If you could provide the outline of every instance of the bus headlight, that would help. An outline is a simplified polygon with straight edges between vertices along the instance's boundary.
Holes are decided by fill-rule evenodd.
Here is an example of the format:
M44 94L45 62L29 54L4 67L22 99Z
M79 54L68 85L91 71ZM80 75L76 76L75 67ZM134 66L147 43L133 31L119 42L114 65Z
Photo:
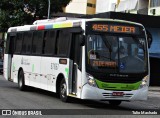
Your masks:
M147 86L148 81L149 77L148 75L144 77L141 83L140 88L142 88L146 86Z
M89 75L87 75L88 83L90 86L97 87L96 82L93 76Z

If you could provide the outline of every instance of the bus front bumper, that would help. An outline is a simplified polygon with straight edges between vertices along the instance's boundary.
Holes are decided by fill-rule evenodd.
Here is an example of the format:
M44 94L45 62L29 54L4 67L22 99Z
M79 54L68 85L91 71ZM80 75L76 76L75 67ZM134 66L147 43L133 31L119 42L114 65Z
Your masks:
M97 100L100 101L100 100L104 101L111 100L120 100L125 101L140 100L147 100L148 92L148 86L138 89L139 90L125 91L107 90L96 88L98 87L93 87L88 84L87 84L85 85L84 85L82 90L81 99ZM115 92L123 92L123 96L114 96L112 93Z

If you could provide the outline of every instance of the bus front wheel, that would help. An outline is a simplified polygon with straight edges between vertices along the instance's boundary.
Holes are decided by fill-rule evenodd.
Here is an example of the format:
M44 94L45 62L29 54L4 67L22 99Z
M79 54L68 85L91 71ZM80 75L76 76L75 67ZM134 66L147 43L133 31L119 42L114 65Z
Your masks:
M25 87L24 77L24 73L22 69L19 73L18 78L18 86L21 91L24 91L26 86Z
M60 94L60 98L63 102L67 102L68 100L67 91L67 87L66 83L64 79L62 79L60 83L60 92L59 90Z
M119 106L120 105L122 101L116 100L111 100L110 99L109 104L115 106Z

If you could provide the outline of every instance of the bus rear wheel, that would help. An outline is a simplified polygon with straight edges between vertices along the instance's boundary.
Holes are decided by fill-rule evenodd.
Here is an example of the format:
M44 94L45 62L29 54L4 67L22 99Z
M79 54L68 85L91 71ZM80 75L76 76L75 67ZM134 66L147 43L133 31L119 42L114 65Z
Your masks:
M119 106L120 105L122 101L118 100L111 100L110 99L109 104L115 106Z
M60 83L59 94L60 92L60 97L61 101L66 102L68 101L67 91L67 87L66 83L64 79L62 79Z
M24 73L22 69L19 73L18 78L18 86L21 91L24 91L26 87L25 85L24 78Z

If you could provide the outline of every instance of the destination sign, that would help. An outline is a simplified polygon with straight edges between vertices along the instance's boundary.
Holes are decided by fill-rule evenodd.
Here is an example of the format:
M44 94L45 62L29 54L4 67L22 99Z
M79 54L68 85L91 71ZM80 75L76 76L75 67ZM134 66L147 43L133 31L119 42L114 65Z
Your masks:
M105 32L120 33L125 33L134 34L138 32L138 28L133 26L125 26L121 25L107 24L92 24L92 30L94 31Z
M90 34L93 33L93 34L96 33L111 33L124 34L139 35L145 35L145 31L143 27L139 25L132 23L121 22L111 21L113 22L109 21L89 21L87 22L86 23L86 33Z
M115 62L101 61L93 61L92 66L105 67L110 67L114 68L117 67L117 63Z

